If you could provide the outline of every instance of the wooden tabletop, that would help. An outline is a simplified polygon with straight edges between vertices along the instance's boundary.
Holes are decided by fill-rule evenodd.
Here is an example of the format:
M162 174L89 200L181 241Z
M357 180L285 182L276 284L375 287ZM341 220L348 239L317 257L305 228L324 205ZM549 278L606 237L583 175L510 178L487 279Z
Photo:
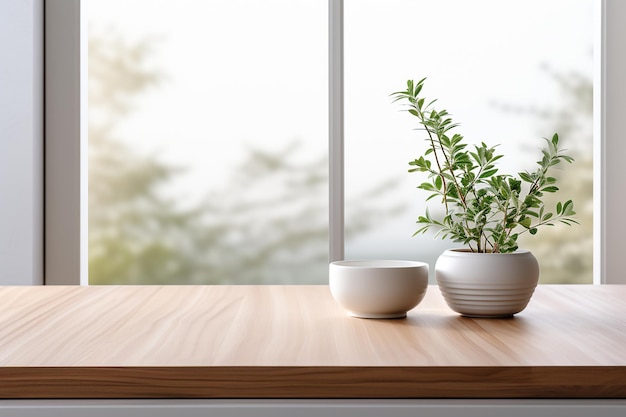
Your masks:
M0 287L0 398L506 398L626 398L626 286L539 286L527 309L511 319L473 319L461 317L447 308L436 285L429 287L425 300L402 320L369 320L349 317L333 300L327 286L157 286L57 287Z

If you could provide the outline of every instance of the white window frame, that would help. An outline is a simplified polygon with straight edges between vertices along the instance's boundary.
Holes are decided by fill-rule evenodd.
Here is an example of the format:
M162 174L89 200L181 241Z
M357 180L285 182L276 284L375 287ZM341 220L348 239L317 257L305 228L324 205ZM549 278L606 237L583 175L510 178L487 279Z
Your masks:
M86 81L85 45L81 44L80 0L46 0L45 5L45 145L45 284L87 284L87 211L86 202L79 197L86 192L87 177L85 135L87 122L79 110L86 108L85 90L80 88ZM596 205L594 219L594 284L626 284L626 278L619 268L621 255L621 237L626 235L626 222L621 220L621 208L626 206L626 193L620 193L623 189L621 182L626 175L626 165L620 160L626 153L626 144L621 137L621 99L626 96L626 29L622 23L626 20L626 3L622 0L598 0L598 11L602 13L602 23L595 50L602 58L595 61L600 64L599 79L595 79L594 100L595 134L601 138L594 152L595 179L594 198ZM330 82L329 122L330 180L330 260L342 259L344 255L343 124L343 0L329 0L330 28L329 68Z

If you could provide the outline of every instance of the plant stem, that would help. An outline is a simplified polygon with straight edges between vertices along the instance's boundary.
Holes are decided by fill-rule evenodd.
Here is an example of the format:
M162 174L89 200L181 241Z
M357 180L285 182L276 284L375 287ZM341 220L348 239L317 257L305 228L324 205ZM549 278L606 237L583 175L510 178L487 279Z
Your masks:
M424 113L420 110L418 106L412 105L419 115L419 118L422 124L425 128L428 134L435 160L438 170L438 174L442 180L443 194L443 198L445 207L446 215L448 215L449 211L447 197L447 182L442 172L443 170L440 163L434 139L431 131L425 123L425 118ZM439 141L439 142L441 146L441 142Z

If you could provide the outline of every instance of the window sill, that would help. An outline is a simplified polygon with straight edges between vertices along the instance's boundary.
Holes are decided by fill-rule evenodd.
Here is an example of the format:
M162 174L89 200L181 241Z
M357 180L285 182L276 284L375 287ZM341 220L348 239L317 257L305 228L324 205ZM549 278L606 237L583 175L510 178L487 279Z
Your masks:
M539 286L527 309L512 319L495 320L462 318L447 308L436 286L431 286L424 301L403 320L365 320L348 317L332 299L327 286L130 286L124 287L0 287L0 398L624 398L626 394L626 303L626 286Z

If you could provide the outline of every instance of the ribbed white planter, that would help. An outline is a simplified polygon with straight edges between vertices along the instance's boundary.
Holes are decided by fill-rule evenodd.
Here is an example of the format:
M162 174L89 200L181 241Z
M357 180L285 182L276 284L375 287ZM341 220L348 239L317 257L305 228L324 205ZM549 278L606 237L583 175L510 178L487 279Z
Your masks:
M443 296L451 309L465 316L480 317L509 317L523 310L527 305L537 285L539 276L539 265L531 251L519 250L513 253L473 253L467 250L453 249L445 251L438 259L435 268L436 279Z

